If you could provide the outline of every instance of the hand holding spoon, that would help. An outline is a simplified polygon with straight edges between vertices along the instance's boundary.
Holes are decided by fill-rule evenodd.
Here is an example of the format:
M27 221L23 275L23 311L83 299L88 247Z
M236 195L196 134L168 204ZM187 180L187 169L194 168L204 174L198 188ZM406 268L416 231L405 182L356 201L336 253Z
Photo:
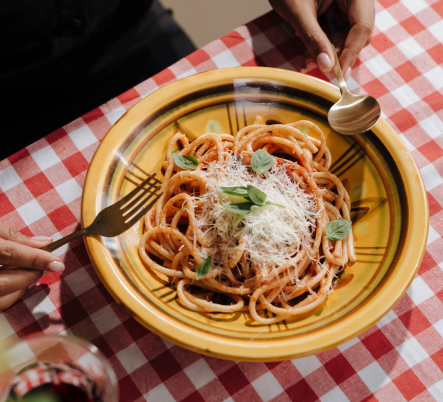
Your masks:
M335 57L335 61L333 69L340 85L342 97L338 102L331 107L328 113L328 120L331 128L339 133L347 135L354 135L362 133L372 128L379 119L381 112L380 106L376 99L368 95L352 95L347 88L340 66L335 47L332 43L332 45Z

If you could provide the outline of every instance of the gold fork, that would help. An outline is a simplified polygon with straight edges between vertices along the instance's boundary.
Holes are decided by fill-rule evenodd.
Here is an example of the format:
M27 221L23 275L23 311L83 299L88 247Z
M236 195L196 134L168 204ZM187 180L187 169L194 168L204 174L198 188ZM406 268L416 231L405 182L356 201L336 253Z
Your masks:
M161 182L155 178L156 173L154 173L126 196L114 204L103 209L97 216L91 225L86 228L77 231L42 248L45 251L52 252L67 243L81 236L92 234L97 234L106 237L114 237L120 235L134 225L151 208L161 195L160 190Z

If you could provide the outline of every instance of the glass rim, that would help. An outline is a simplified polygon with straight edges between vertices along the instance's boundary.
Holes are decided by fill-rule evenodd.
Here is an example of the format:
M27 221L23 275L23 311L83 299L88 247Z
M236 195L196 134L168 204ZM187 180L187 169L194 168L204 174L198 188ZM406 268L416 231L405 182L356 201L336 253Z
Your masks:
M32 334L7 342L0 342L3 343L0 352L3 348L3 356L0 356L0 363L5 363L4 358L5 352L9 351L21 344L26 344L30 341L35 342L42 340L46 342L54 341L66 344L72 344L79 345L85 349L88 352L93 354L103 366L105 372L109 380L109 383L106 388L106 394L111 396L111 401L113 402L118 400L118 382L114 371L110 363L103 353L93 344L75 335L67 334L69 335L37 333L39 334ZM20 370L16 371L16 367L12 367L8 365L9 367L0 368L0 385L7 386L3 389L0 389L0 402L6 401L10 391L8 387L13 379L18 374ZM22 364L20 369L23 369Z

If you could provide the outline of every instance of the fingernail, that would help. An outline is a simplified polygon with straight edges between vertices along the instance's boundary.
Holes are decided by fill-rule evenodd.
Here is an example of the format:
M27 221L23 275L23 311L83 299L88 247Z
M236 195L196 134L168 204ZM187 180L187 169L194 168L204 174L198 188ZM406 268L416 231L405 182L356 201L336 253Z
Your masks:
M317 58L317 64L322 72L328 72L332 67L331 59L329 57L325 52L321 53L320 53Z
M65 269L65 265L62 263L58 261L53 261L48 265L48 269L54 272L63 272Z
M34 236L33 238L32 236L32 240L39 242L48 242L52 241L52 238L51 237L43 236Z
M344 79L346 82L349 78L351 74L351 67L348 67L346 71L345 70Z

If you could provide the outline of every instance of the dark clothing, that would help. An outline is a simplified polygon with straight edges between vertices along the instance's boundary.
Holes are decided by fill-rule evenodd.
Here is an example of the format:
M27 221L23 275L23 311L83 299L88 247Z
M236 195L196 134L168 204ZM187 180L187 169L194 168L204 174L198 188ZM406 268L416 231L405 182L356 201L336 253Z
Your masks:
M192 52L195 48L168 12L155 0L1 0L0 5L0 113L0 133L2 140L0 151L0 160L8 156L129 89Z

